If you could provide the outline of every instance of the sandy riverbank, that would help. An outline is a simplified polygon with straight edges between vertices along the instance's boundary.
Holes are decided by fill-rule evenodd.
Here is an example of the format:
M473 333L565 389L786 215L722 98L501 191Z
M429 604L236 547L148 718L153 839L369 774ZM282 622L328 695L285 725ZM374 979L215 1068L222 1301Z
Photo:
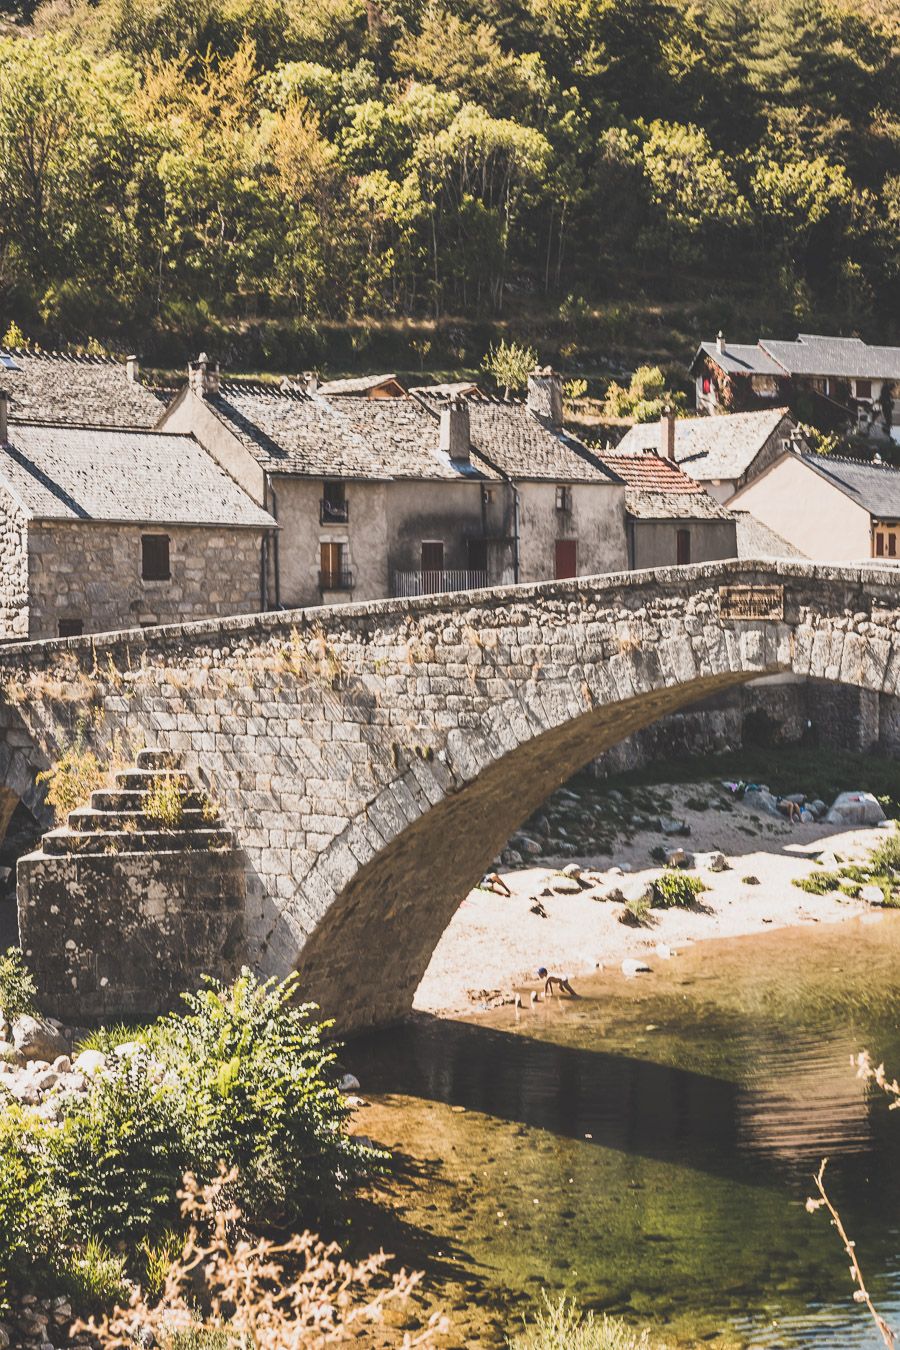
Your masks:
M537 988L536 969L540 964L574 976L620 965L628 957L659 964L667 947L673 953L703 939L743 936L773 927L843 921L868 909L861 901L807 893L791 883L811 873L823 853L838 855L843 861L864 861L885 835L885 826L851 829L823 824L794 824L753 812L743 802L728 803L728 811L717 809L725 794L718 784L704 788L710 806L702 811L686 804L698 800L698 785L664 787L674 816L690 825L690 837L674 839L649 828L617 840L611 857L580 857L573 860L601 875L598 885L579 894L543 896L548 884L572 858L540 859L540 865L500 870L513 894L510 899L475 889L463 903L440 941L416 997L415 1007L438 1014L469 1012L492 1005L519 989ZM729 862L729 871L695 870L709 888L702 896L702 908L652 911L652 926L635 928L620 922L623 904L601 898L624 880L613 868L626 868L628 880L660 876L661 868L649 860L654 846L680 844L693 852L721 851ZM531 913L531 907L539 896L547 918Z

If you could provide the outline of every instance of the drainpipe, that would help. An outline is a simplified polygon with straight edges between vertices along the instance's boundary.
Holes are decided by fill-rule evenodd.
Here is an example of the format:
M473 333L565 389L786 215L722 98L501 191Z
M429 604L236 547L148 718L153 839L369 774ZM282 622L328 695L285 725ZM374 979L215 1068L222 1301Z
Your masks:
M513 495L514 503L513 548L514 584L518 584L520 579L520 493L513 481L509 478L508 483Z
M280 560L278 530L270 531L272 538L272 556L274 575L274 609L281 609L280 596ZM264 482L264 508L268 510L275 520L278 521L278 514L277 495L274 489L271 475L266 472Z

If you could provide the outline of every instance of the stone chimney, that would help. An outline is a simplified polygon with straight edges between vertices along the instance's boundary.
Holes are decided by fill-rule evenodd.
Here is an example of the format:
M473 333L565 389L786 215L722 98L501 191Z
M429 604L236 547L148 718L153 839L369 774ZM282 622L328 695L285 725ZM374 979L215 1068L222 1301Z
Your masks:
M674 463L676 458L675 449L675 414L671 406L666 405L660 419L660 455Z
M139 381L139 361L137 355L133 354L126 357L126 373L127 379L130 384L137 384Z
M8 445L8 427L9 395L6 390L0 389L0 446L4 447Z
M440 428L439 447L441 451L447 453L451 460L460 461L469 461L471 447L469 410L466 401L460 398L452 398L440 411Z
M717 352L721 354L725 352L725 341L722 330L719 330L717 334L716 345Z
M204 399L219 392L219 365L211 363L206 353L202 352L196 361L189 364L189 381L191 389L198 397Z
M311 396L317 395L319 381L317 371L308 371L303 374L305 392Z
M535 368L528 377L527 390L527 406L530 412L552 427L561 428L563 421L563 405L561 376L548 366L543 368Z

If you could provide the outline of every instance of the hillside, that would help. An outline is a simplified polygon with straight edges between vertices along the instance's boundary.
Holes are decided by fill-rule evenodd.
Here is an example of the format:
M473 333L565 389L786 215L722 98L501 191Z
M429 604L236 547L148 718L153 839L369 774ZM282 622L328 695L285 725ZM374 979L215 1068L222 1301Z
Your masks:
M34 12L10 5L0 48L0 282L3 323L46 345L90 340L174 366L204 344L233 366L474 370L497 335L525 338L564 367L602 377L645 359L681 363L697 339L722 327L735 339L814 326L888 342L900 338L900 82L898 5L826 0L709 1L702 6L659 0L494 0L490 3L359 0L202 0L190 7L167 0L48 0Z

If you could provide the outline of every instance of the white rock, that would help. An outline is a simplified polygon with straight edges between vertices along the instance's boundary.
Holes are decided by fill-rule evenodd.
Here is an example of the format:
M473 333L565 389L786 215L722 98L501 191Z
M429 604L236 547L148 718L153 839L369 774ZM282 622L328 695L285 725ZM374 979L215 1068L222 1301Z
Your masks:
M654 949L656 955L661 959L666 960L671 959L672 955L672 952L668 945L664 943L658 943Z
M140 1054L145 1052L146 1048L143 1044L137 1041L131 1041L118 1044L114 1048L114 1054L120 1058L132 1058Z
M885 819L885 814L880 804L872 794L867 792L858 791L841 793L836 799L825 818L826 823L838 824L878 825Z
M361 1086L360 1082L351 1072L343 1075L338 1084L340 1092L351 1093L358 1091Z
M666 850L666 865L670 867L679 868L691 868L694 864L694 859L693 855L681 847L675 847Z
M73 1069L91 1078L106 1066L106 1055L95 1049L88 1049L81 1052L74 1061Z
M61 1055L52 1063L52 1069L59 1074L69 1073L72 1067L71 1058L67 1055Z
M29 1060L43 1060L49 1063L59 1056L68 1052L68 1047L59 1030L47 1021L27 1015L21 1015L13 1021L13 1044Z
M865 902L874 906L884 906L884 894L880 886L872 884L867 884L860 887L859 898Z
M574 877L566 876L554 877L550 882L550 888L553 893L559 895L568 895L580 893L582 888L580 884Z
M640 973L651 971L651 967L646 963L634 958L627 958L622 961L621 966L622 973L627 977L631 978Z

